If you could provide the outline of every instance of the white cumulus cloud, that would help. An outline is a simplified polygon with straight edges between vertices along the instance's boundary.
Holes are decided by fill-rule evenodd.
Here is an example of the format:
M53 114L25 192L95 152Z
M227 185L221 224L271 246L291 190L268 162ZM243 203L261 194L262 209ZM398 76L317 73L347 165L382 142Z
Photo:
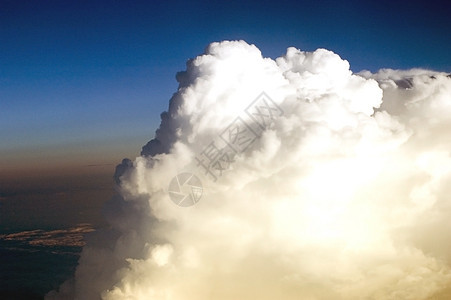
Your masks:
M448 299L451 295L451 185L451 77L445 73L416 69L403 71L384 69L374 74L365 71L357 74L350 71L349 63L330 51L321 48L311 53L288 47L285 55L276 59L264 58L258 48L243 41L225 41L210 44L204 54L188 61L186 70L176 75L180 86L171 99L155 138L144 147L141 156L132 161L124 160L116 172L120 194L107 203L105 213L113 229L96 232L84 248L74 278L47 295L47 299L169 299L173 300L270 299ZM170 182L175 178L184 181L183 173L194 174L203 185L198 203L187 207L176 205L171 197Z

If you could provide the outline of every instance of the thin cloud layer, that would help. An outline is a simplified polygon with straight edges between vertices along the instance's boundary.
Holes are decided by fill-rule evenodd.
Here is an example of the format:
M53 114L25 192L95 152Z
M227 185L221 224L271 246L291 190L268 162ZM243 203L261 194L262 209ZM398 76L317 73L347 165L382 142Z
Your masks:
M39 229L37 230L17 232L17 233L4 234L0 234L0 240L9 241L21 242L32 246L44 246L48 247L55 246L60 246L81 247L85 245L85 242L82 235L95 231L94 230L91 225L86 223L84 225L83 223L69 229L53 230L48 231Z
M451 143L451 80L447 74L424 70L382 70L375 74L369 72L351 73L348 62L324 48L309 53L292 48L275 60L264 58L258 48L243 41L225 41L209 45L204 54L187 62L187 70L176 75L180 86L171 99L154 139L144 146L141 155L133 161L125 160L116 168L116 178L120 193L106 204L105 214L113 229L93 234L84 249L74 278L47 295L47 299L403 299L448 299L451 295L451 229L448 225L450 217ZM180 191L171 191L170 184L180 174L192 174L200 181L201 193L195 204L187 207L176 205L174 197L192 193L194 185L180 185Z

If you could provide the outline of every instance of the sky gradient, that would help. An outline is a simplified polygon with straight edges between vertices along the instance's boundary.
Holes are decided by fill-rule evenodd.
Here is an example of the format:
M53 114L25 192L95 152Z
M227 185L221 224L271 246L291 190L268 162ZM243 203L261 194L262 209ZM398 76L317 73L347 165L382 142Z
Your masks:
M204 1L132 1L2 1L0 3L0 140L0 177L78 169L82 173L94 169L86 166L116 164L123 158L139 155L140 147L150 140L159 123L159 114L166 109L168 101L177 88L175 74L185 69L186 60L200 54L209 43L214 41L243 39L258 46L265 57L279 57L290 46L309 51L321 48L332 50L350 62L351 69L356 72L366 69L372 71L384 68L406 69L420 67L447 72L451 72L450 6L439 1L281 1L230 1L221 4Z

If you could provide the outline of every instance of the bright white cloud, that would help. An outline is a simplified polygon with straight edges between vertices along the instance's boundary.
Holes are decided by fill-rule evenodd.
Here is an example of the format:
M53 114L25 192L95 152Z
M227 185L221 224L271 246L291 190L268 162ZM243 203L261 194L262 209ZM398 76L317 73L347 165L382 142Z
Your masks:
M124 161L119 172L121 197L112 198L105 210L114 230L97 233L84 249L74 279L65 283L58 292L47 294L47 299L175 299L424 299L449 299L451 295L451 230L449 224L451 213L451 155L451 80L447 74L423 70L366 72L354 74L349 70L349 63L330 51L322 49L307 53L291 47L284 56L276 59L263 58L258 48L243 41L212 43L205 53L188 62L187 70L178 74L179 88L171 100L155 139L143 148L143 155L132 162ZM247 134L235 147L236 153L221 175L215 168L216 182L195 159L205 159L205 152L212 145L224 145L233 125L249 126ZM167 186L175 176L184 172L196 173L204 188L201 200L192 207L179 207L171 201ZM260 102L260 113L271 107L272 118L262 118L255 109ZM243 149L252 137L253 142Z

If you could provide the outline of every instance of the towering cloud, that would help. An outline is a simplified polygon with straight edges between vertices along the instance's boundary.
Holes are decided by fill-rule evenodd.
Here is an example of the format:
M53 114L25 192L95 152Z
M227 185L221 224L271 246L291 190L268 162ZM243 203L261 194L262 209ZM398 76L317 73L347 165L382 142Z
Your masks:
M309 53L290 47L285 55L276 59L263 58L258 48L243 41L225 42L210 44L204 54L187 62L187 70L176 75L180 86L171 99L154 139L143 147L141 156L132 161L125 159L116 171L119 195L109 201L104 210L112 228L91 235L83 251L74 278L47 295L47 299L197 299L449 299L451 295L451 184L451 80L447 74L417 69L405 71L382 70L375 74L369 72L351 73L348 62L324 48Z

